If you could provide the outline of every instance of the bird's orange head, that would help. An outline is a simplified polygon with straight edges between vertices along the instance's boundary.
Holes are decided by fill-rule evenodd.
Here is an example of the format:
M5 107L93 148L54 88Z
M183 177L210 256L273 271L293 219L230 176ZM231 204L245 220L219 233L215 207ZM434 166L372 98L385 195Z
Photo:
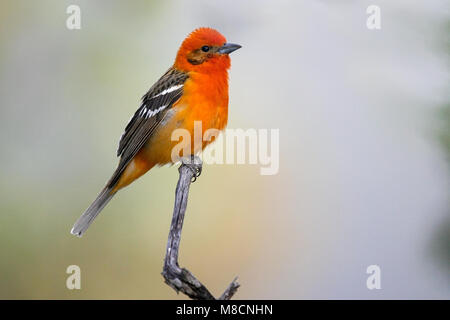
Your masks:
M176 69L188 72L192 71L202 73L210 73L224 71L230 68L230 59L228 55L232 52L240 48L242 46L235 44L227 43L225 37L217 31L211 28L199 28L190 33L189 35L183 42L177 54L174 66Z

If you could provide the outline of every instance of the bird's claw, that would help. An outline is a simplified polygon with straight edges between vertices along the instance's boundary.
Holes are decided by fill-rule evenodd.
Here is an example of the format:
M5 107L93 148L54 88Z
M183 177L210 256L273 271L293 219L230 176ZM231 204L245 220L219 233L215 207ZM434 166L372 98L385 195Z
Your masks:
M194 174L192 179L191 182L191 183L195 182L200 175L201 175L202 171L202 167L200 166L195 166L194 170Z
M193 172L193 176L191 180L191 183L195 182L199 176L200 176L202 171L202 167L196 164L192 164L192 163L190 164L184 164Z
M186 161L182 161L182 163L192 171L193 175L192 180L191 178L191 183L195 182L202 172L202 165L201 160L199 164L198 162L200 161L196 159L197 158L193 156L189 159L186 159Z

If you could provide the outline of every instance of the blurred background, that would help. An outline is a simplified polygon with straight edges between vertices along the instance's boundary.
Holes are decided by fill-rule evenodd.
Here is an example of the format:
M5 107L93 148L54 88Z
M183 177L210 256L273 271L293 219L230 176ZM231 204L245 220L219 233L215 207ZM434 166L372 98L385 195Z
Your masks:
M115 153L120 135L142 96L173 62L177 48L188 33L201 25L216 28L230 41L244 46L231 56L229 128L280 128L280 170L278 175L261 176L257 165L207 165L191 190L181 245L180 265L189 268L214 294L219 295L236 275L242 284L236 299L383 299L450 298L450 210L449 187L450 133L449 74L449 6L447 1L315 1L158 1L20 1L3 0L0 7L0 299L180 299L160 276L171 218L177 174L176 167L164 167L151 172L114 197L82 239L68 233L74 222L99 192L117 164ZM66 8L73 3L81 7L81 30L66 29ZM73 264L81 267L81 290L66 289L66 267ZM381 290L366 289L366 268L374 264L381 267ZM373 3L381 7L381 30L366 29L367 7Z

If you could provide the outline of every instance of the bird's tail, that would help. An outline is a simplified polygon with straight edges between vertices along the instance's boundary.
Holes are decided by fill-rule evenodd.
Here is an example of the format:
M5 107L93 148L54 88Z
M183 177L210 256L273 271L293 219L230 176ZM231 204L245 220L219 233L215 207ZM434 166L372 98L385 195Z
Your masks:
M70 232L80 238L87 229L100 212L107 204L112 198L116 194L112 187L108 184L100 193L94 201L86 210L76 222Z
M120 189L126 186L149 170L153 166L145 165L144 166L134 165L134 159L130 163L132 166L126 164L120 163L116 170L104 188L93 202L76 222L70 232L80 238L100 212Z

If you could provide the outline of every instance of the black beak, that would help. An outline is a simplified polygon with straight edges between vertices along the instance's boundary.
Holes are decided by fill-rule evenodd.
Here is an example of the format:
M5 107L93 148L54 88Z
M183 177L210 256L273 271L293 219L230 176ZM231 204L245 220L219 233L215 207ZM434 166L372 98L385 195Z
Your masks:
M230 43L226 43L221 47L219 48L218 52L221 54L229 54L238 49L241 48L241 45Z

